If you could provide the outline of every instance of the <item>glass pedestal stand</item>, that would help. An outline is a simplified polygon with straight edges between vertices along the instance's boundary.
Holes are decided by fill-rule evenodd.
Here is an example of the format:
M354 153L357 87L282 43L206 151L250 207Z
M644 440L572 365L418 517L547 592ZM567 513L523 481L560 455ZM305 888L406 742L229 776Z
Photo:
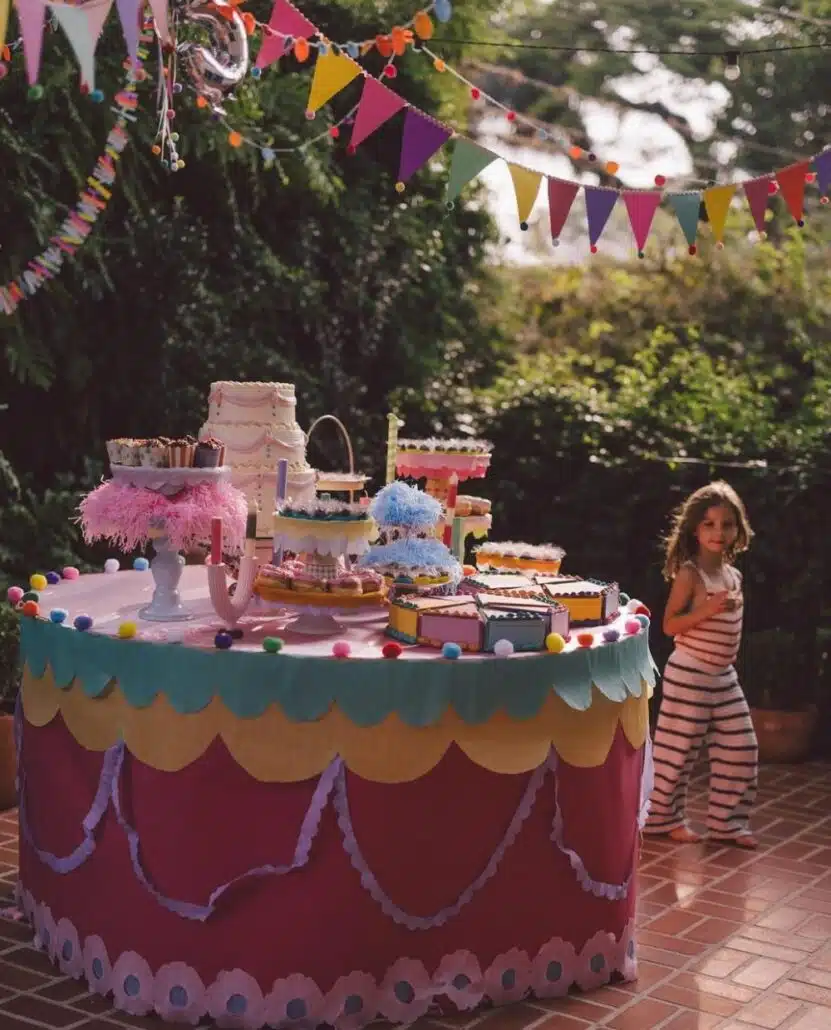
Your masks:
M155 588L151 602L138 612L140 618L149 621L167 622L188 620L194 617L183 605L178 589L186 559L170 543L166 535L162 535L152 539L155 555L150 564L150 568L155 584Z

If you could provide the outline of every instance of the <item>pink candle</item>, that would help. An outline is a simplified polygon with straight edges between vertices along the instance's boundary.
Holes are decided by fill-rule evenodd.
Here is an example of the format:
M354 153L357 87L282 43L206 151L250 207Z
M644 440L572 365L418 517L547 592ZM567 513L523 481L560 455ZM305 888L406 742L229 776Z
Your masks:
M455 474L450 477L447 498L445 503L446 515L446 521L443 536L443 541L446 546L450 547L452 542L452 534L458 490L458 478Z
M221 517L213 517L211 520L211 564L216 565L221 564L222 560L222 534L223 526Z

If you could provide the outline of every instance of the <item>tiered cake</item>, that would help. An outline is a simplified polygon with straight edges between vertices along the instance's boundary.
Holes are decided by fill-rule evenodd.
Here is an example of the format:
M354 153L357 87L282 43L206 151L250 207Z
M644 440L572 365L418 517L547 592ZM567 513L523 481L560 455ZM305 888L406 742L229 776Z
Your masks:
M296 400L294 384L258 382L222 382L211 383L208 421L201 427L199 439L216 438L225 445L225 464L232 467L232 484L245 493L247 498L257 504L259 511L257 527L257 537L271 537L273 529L272 518L275 507L278 459L285 459L289 462L287 496L299 504L315 498L315 473L306 462L306 437L296 420Z

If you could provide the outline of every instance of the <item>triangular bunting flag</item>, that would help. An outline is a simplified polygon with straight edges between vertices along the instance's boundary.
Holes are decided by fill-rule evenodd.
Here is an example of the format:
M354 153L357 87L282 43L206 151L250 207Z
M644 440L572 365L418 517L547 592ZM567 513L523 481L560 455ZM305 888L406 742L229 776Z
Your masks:
M730 184L710 188L704 191L704 204L716 243L722 242L727 213L736 190L736 184Z
M805 177L809 169L809 161L803 161L776 172L776 179L786 203L793 217L801 227L804 223L803 219L804 213L804 198L806 181Z
M518 215L521 229L528 230L528 220L537 198L542 178L541 174L512 163L508 163L508 168L513 182L517 205Z
M341 91L361 73L361 67L345 54L330 51L318 55L315 66L310 93L307 104L307 112L315 112Z
M69 6L62 3L50 5L53 15L66 35L78 60L81 74L81 80L90 90L94 89L95 61L95 50L104 24L111 8L112 0L93 0L80 7Z
M765 232L765 218L769 199L771 178L767 176L746 181L742 184L754 222L759 233Z
M157 31L163 42L171 42L169 23L168 0L149 0L149 4L156 24Z
M42 44L45 25L45 6L42 0L15 0L15 4L22 38L28 81L31 86L37 82L41 57Z
M464 137L457 137L455 144L447 186L446 201L451 204L458 196L465 185L478 175L496 159L496 155Z
M452 135L451 130L435 120L410 107L407 112L404 125L398 180L404 183L429 160L436 152Z
M584 186L590 245L594 254L597 249L596 244L600 238L618 198L618 192L612 189L590 186Z
M825 196L831 186L831 148L827 148L814 158L814 167L817 174L817 184L821 195Z
M552 178L548 178L548 189L549 215L552 241L557 245L564 226L579 187L578 183Z
M627 190L622 193L628 214L630 223L636 243L639 257L643 256L645 245L651 228L655 213L662 199L662 194L657 191L641 191Z
M139 9L141 0L115 0L118 13L129 56L135 59L138 45L139 27Z
M696 242L699 220L701 197L700 192L672 193L667 195L667 199L672 207L689 247L690 254L696 253Z
M317 28L304 15L285 0L275 0L268 26L276 35L265 35L255 63L257 68L264 68L276 61L285 54L287 49L285 36L307 38L316 34Z
M406 105L406 101L378 80L368 76L365 81L350 140L350 145L356 147Z
M0 0L0 46L5 45L10 7L10 0Z

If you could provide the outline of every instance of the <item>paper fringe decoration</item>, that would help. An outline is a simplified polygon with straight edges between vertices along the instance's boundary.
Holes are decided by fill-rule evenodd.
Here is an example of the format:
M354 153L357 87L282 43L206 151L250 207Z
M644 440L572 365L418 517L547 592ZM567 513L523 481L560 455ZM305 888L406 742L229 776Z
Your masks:
M104 149L87 181L87 186L81 193L75 206L49 241L48 247L30 260L26 269L13 280L0 287L0 309L7 315L13 315L22 301L31 297L44 285L59 274L67 258L72 257L86 240L98 218L105 209L112 195L112 186L116 178L118 161L129 140L127 129L129 122L135 121L137 104L136 83L141 64L138 60L129 64L123 88L115 97L116 120L108 135ZM152 42L153 35L142 34L141 42ZM137 56L142 59L147 57L146 50L138 49Z

